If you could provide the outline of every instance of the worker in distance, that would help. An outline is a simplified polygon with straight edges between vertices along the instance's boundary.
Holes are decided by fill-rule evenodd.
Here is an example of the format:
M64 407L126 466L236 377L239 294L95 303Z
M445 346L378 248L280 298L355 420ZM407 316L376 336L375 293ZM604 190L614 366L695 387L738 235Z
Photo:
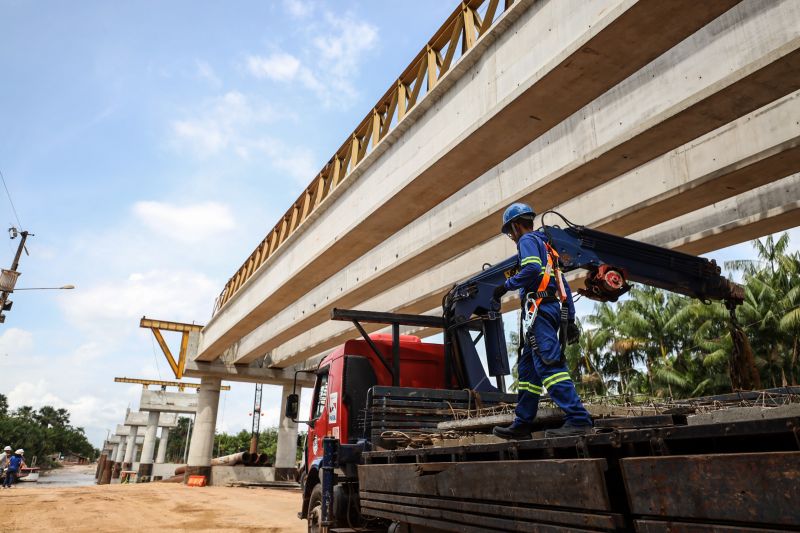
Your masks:
M504 439L530 439L532 425L537 413L540 396L546 389L550 397L565 413L565 422L562 427L546 431L546 437L560 437L586 434L592 431L592 418L582 403L568 372L562 350L569 343L578 342L579 331L575 323L575 310L571 291L559 269L557 252L549 246L548 239L544 233L534 230L535 213L529 205L515 202L504 211L502 231L518 245L519 271L494 290L494 299L498 301L510 290L518 290L522 304L520 342L523 346L518 358L518 399L513 423L506 427L494 427L493 434Z

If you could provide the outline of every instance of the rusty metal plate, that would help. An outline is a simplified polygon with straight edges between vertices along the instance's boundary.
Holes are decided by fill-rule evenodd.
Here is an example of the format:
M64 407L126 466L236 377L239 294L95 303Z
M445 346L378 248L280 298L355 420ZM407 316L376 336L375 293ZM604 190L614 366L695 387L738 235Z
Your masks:
M725 454L662 457L628 458L620 461L631 510L634 515L658 516L756 524L765 526L780 525L800 527L800 452L772 452L766 453Z
M493 521L499 518L504 522L511 521L515 524L512 529L518 531L531 531L532 526L556 525L560 527L572 527L591 530L617 530L625 526L625 522L622 514L594 513L581 512L576 510L560 510L554 509L516 506L507 502L489 504L433 497L406 496L360 491L359 498L364 514L370 514L369 509L383 509L380 504L389 504L411 508L418 515L432 517L442 517L446 511L461 516L460 522L475 525L481 520L490 520L485 525L495 525Z
M385 465L359 465L358 470L360 489L364 491L413 496L437 496L455 499L466 499L489 502L494 501L601 511L610 511L610 506L604 475L607 465L605 459L570 459L564 460L508 461L495 461L460 463L393 464Z
M747 527L741 527L725 525L672 522L668 522L651 520L635 520L635 528L638 533L783 533L786 529L770 529Z
M523 522L510 517L471 515L434 508L422 508L415 506L402 505L390 503L366 501L361 503L363 512L368 515L430 527L434 527L438 530L462 532L481 532L498 531L522 533L590 533L597 531L554 524L547 524Z

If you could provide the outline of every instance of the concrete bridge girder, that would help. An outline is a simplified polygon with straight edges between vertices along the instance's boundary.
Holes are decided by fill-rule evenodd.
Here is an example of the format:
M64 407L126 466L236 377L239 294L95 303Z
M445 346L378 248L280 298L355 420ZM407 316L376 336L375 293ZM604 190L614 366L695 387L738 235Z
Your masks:
M133 427L125 425L119 424L118 423L115 434L122 437L127 437L132 434L136 434L139 439L144 437L138 434L138 427Z
M212 363L197 361L187 361L184 374L188 377L211 377L223 380L230 381L268 384L268 385L291 386L295 380L294 368L280 369L261 368L251 365L228 365L216 362ZM312 387L314 383L313 378L309 378L308 374L297 374L297 384L301 387Z
M142 393L139 406L140 411L166 413L196 413L198 404L196 393L174 392L144 389Z
M660 244L669 248L697 255L751 240L797 226L800 219L800 172L740 195L713 204L697 212L686 214L654 227L632 234L631 238Z
M618 234L630 234L692 210L693 206L707 204L709 184L714 184L715 197L725 197L800 170L800 92L795 92L768 106L657 158L584 194L572 198L556 208L572 220ZM449 256L473 245L471 241L497 235L500 212L509 202L516 199L514 183L523 181L533 163L521 159L516 166L508 166L501 174L485 176L388 240L368 257L360 258L349 267L307 294L244 337L236 346L239 361L246 361L256 353L271 350L270 365L284 366L285 351L278 346L305 331L327 321L332 307L353 307L365 301L365 294L387 292L397 295L383 300L414 305L402 283L420 271L427 272L444 262L465 260L463 255L450 260ZM515 250L511 242L504 238L505 245L497 249L473 250L468 256L481 259L466 270L465 276L475 271L476 265L513 255ZM648 187L641 187L641 181L649 178ZM491 208L474 210L476 204ZM459 278L450 278L450 284Z
M800 173L788 177L717 203L632 235L636 239L689 253L700 254L795 226L800 218ZM497 236L453 261L430 270L372 299L358 305L358 309L427 314L441 314L441 299L455 280L463 279L474 273L486 256L506 257L515 253L511 241ZM299 359L316 358L358 334L350 323L329 321L274 349L273 356L276 364L291 364ZM512 311L519 306L513 294L504 301L503 311ZM424 337L435 334L437 330L414 329L406 332ZM578 271L570 281L573 287L582 286L582 279ZM381 326L363 324L368 332L381 331ZM419 297L410 303L404 296L411 292Z
M321 215L281 246L285 250L270 257L204 329L198 360L212 360L236 340L307 291L551 128L718 16L737 2L673 2L665 3L609 2L542 2L527 11L487 48L487 55L481 58L406 131L407 135L369 162L359 179L346 181ZM761 94L765 102L778 97L767 83ZM635 165L635 158L612 170L616 175ZM741 105L741 115L749 106Z
M305 306L292 305L277 311L269 321L257 328L268 334L246 335L236 346L238 363L247 362L327 318L320 310L331 307L331 301L358 302L492 237L496 230L496 218L508 202L528 196L539 209L553 206L552 200L580 194L600 178L610 179L619 174L609 160L649 159L652 152L675 146L675 139L686 135L676 131L676 119L725 123L719 116L708 120L709 109L702 109L698 104L718 97L718 93L738 78L743 94L726 94L725 98L740 101L748 91L763 92L761 85L740 81L774 59L775 49L783 38L800 47L796 29L785 26L782 36L739 53L739 57L704 73L702 79L680 80L675 78L684 71L670 64L674 61L691 73L741 40L752 40L766 18L792 19L800 25L799 10L787 7L787 13L762 12L750 5L748 11L739 6L714 24L733 24L722 19L738 16L739 24L718 39L713 24L697 33L709 33L704 39L694 36L657 60L439 205L348 266L299 298ZM642 223L655 223L792 172L791 168L771 174L761 173L734 181L735 175L729 175L724 188L720 186L720 175L706 173L704 181L696 180L693 187L676 188L668 194L644 199L613 223L614 211L608 213L607 225L598 219L599 228L623 234L642 229ZM775 138L770 131L774 124L761 120L762 129L756 132L767 141L761 155L740 138L741 151L730 158L726 146L716 143L719 153L691 148L698 144L713 144L714 137L730 125L676 149L688 151L685 157L676 153L671 162L684 166L671 172L701 172L705 164L720 166L719 159L727 157L731 165L747 166L747 157L766 158L773 154L763 151L796 149L796 139L784 137L788 145L768 144ZM639 182L661 170L646 164L627 174ZM671 90L656 97L648 81L658 74ZM721 115L741 115L742 106L718 110ZM651 139L656 131L664 135L642 147L641 135ZM637 110L642 116L623 116L627 108ZM701 47L695 54L682 49L692 45ZM631 152L618 154L623 147Z
M125 426L147 426L149 423L149 412L140 411L138 412L129 412L126 417L125 422ZM158 427L166 427L173 428L177 427L177 414L175 413L161 412L157 423Z

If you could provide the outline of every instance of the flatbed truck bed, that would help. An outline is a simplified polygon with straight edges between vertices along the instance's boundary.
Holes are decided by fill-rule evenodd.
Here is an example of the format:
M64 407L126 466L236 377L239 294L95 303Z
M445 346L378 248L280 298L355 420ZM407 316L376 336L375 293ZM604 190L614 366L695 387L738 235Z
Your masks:
M359 500L362 514L408 525L411 531L436 529L447 531L623 531L662 532L671 531L721 531L754 532L800 530L800 417L725 423L636 428L608 428L603 432L581 437L545 438L491 444L363 452L358 470Z

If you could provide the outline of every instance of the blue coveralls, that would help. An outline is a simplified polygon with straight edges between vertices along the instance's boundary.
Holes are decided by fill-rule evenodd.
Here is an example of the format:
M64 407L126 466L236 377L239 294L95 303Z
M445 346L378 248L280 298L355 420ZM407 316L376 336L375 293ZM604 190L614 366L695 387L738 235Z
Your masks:
M524 346L518 362L518 402L516 408L514 425L530 425L536 417L540 396L545 388L549 395L566 414L565 425L572 426L584 426L592 424L591 416L582 404L565 364L561 362L554 365L548 365L543 361L543 357L550 361L560 360L560 352L561 348L558 337L561 307L558 302L541 303L534 324L534 333L539 349L539 353L535 353L530 346ZM537 290L547 263L547 253L545 245L546 236L542 232L532 231L522 236L517 243L520 269L518 273L505 281L505 289L510 290L518 289L524 306L526 293ZM575 311L571 291L565 281L567 296L566 303L570 320L574 319ZM557 290L555 275L548 285L547 290Z
M3 485L5 487L10 487L16 483L21 465L22 461L22 457L15 454L10 457L8 465L8 469L6 475Z

